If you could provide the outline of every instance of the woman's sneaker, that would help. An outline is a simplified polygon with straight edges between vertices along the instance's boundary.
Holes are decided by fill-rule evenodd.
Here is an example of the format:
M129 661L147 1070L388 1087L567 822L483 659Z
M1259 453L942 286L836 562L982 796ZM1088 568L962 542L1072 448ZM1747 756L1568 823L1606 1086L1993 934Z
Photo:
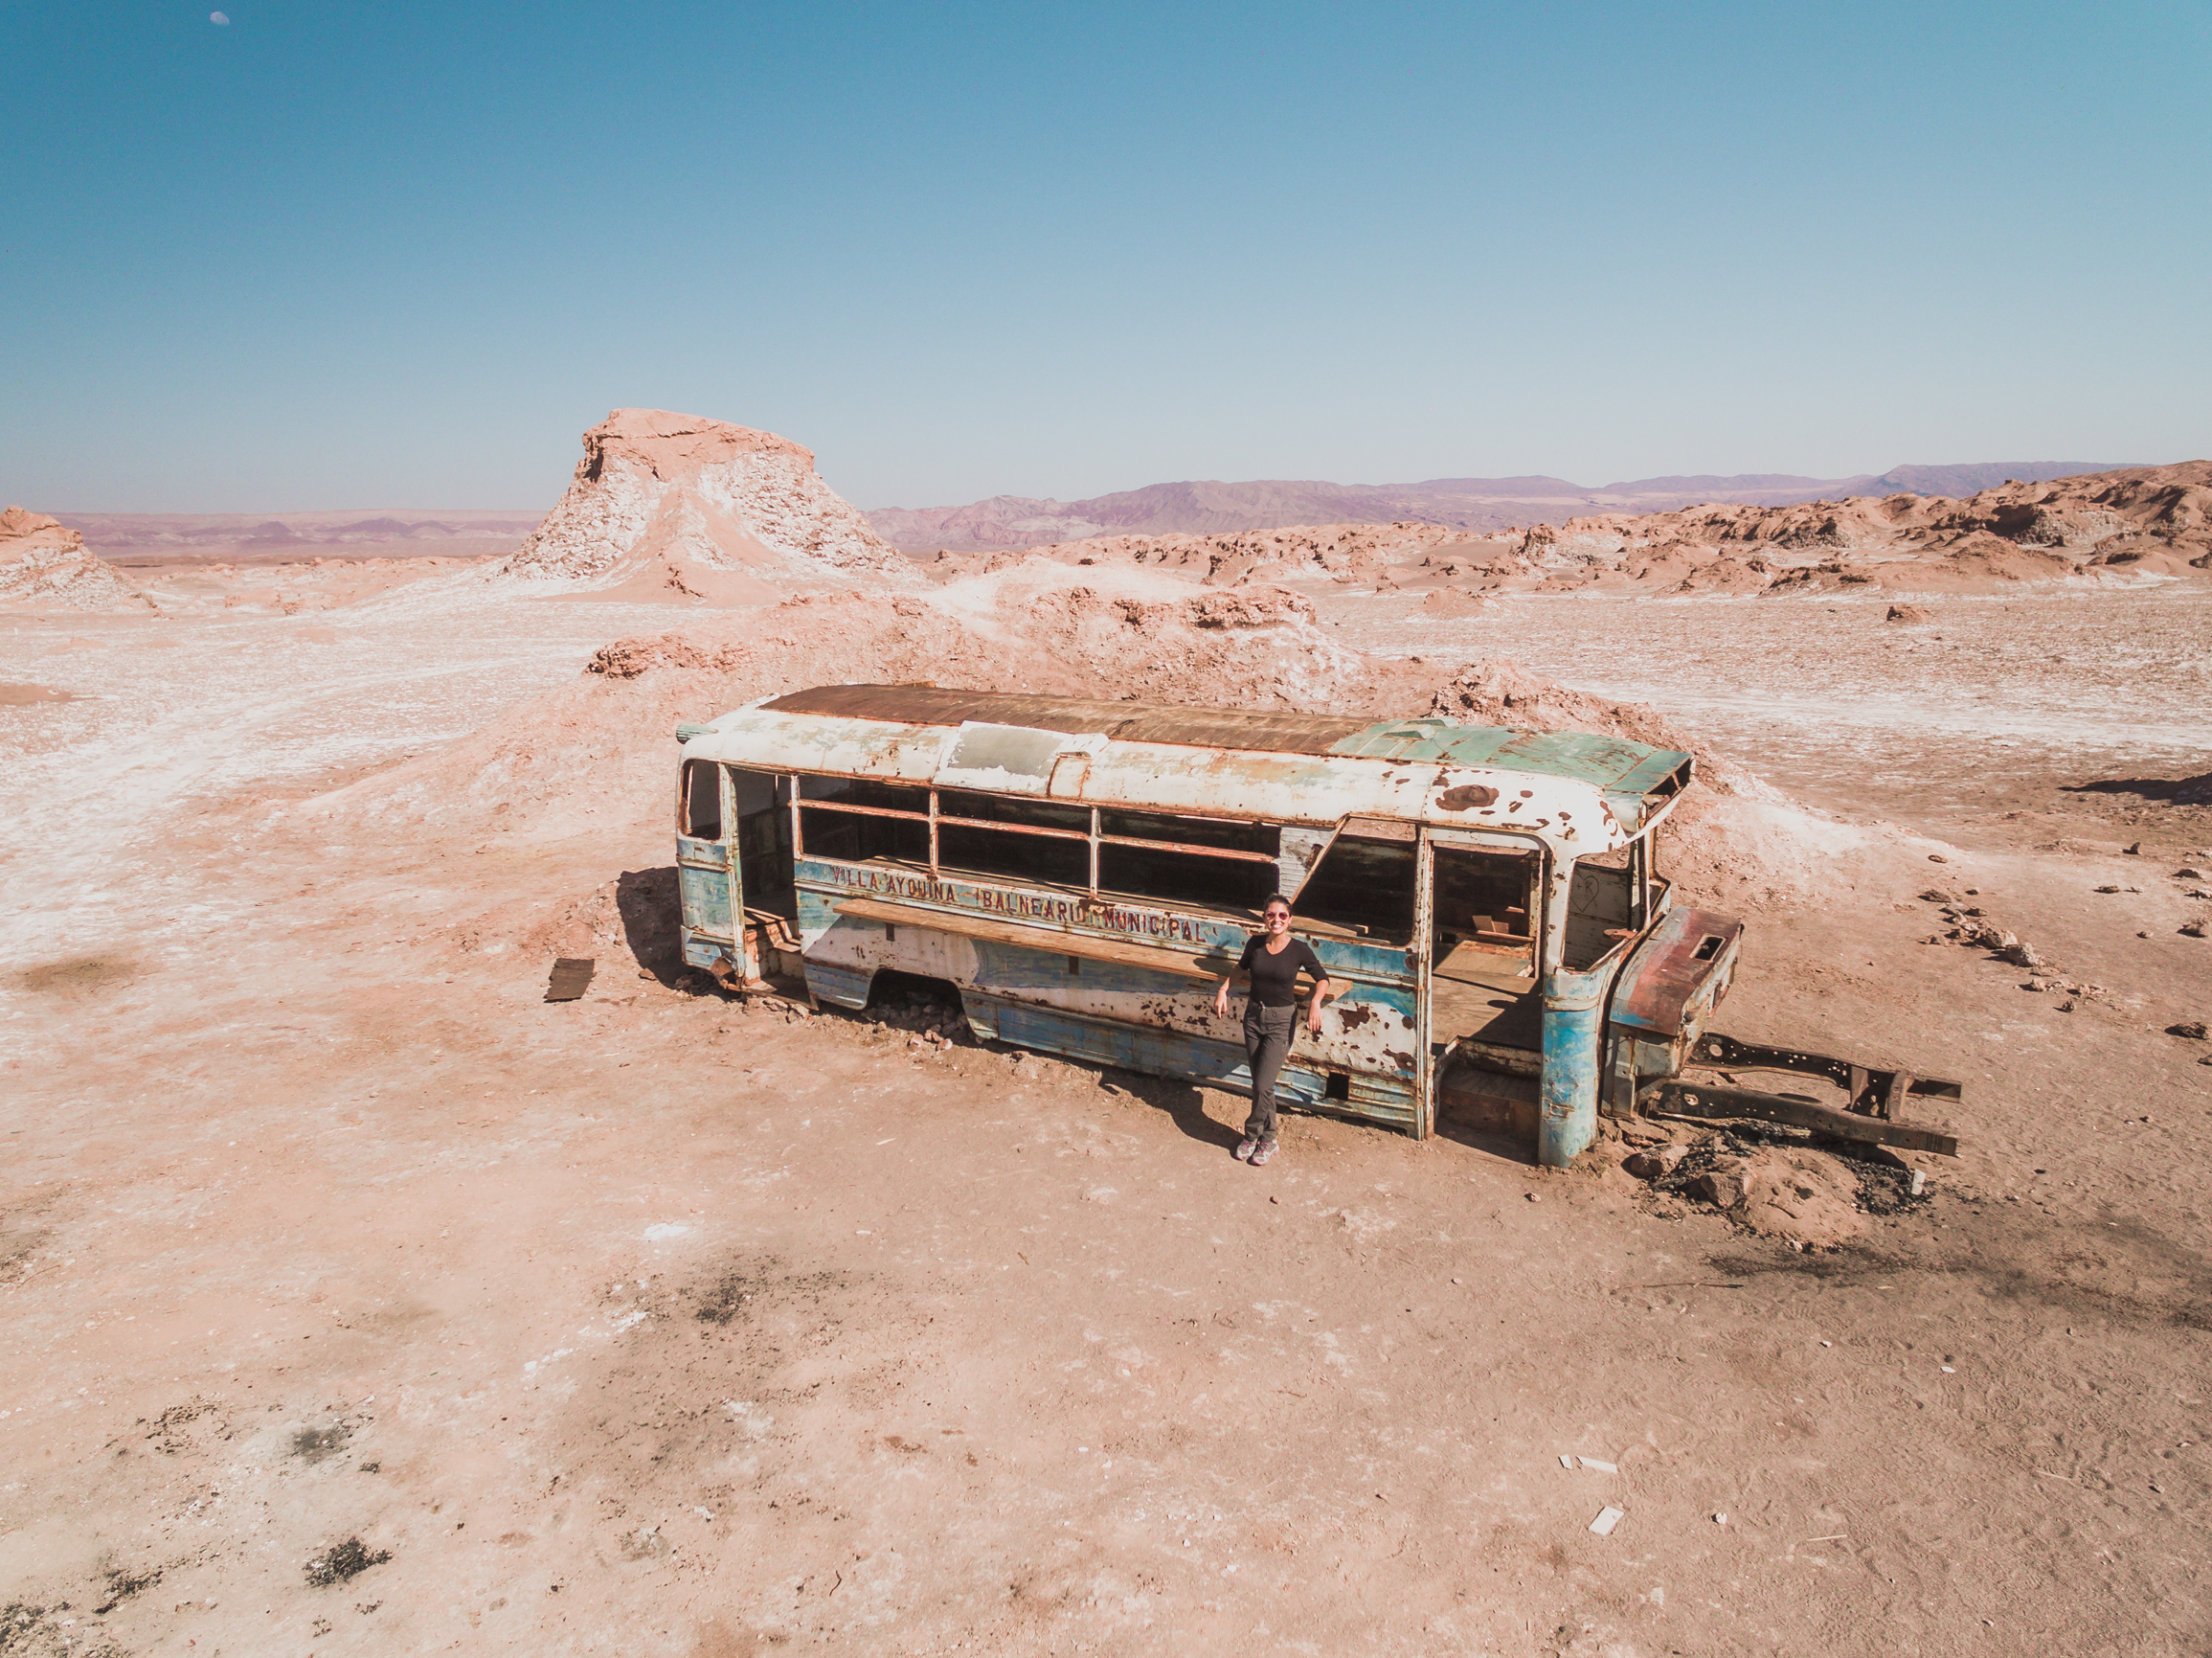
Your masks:
M1234 1154L1237 1160L1244 1161L1253 1159L1260 1144L1255 1138L1247 1135L1236 1148Z
M1271 1160L1277 1148L1277 1144L1273 1138L1261 1142L1251 1155L1249 1161L1254 1169L1263 1166Z

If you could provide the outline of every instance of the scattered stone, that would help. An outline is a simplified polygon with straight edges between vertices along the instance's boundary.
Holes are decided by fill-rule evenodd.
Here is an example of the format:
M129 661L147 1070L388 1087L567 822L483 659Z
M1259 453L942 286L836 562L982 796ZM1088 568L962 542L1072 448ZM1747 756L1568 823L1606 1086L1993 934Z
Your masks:
M2208 934L2206 921L2199 920L2185 923L2178 930L2182 937L2202 938Z
M1634 1153L1624 1160L1622 1167L1631 1175L1643 1180L1655 1180L1671 1173L1689 1155L1690 1147L1678 1144L1669 1144Z
M2120 892L2121 888L2114 884L2098 885L2094 890L2097 894L2115 894Z
M2198 879L2202 878L2202 872L2193 867L2184 866L2176 870L2174 874L2174 878L2180 879Z
M2124 849L2124 852L2129 855L2140 855L2142 852L2142 843L2137 842L2130 845Z
M310 1586L325 1587L347 1581L372 1567L388 1562L393 1557L388 1550L370 1552L358 1537L354 1535L335 1545L306 1564L305 1579Z
M2204 1020L2177 1022L2165 1028L2167 1033L2196 1040L2205 1040L2212 1032Z
M1743 1203L1745 1195L1745 1186L1741 1173L1722 1169L1715 1169L1699 1173L1690 1180L1684 1189L1687 1194L1700 1201L1723 1210L1732 1209Z
M1959 899L1953 895L1940 888L1931 888L1922 892L1918 897L1924 901L1949 906L1955 906Z
M1935 862L1940 864L1949 862L1948 858L1943 854L1928 853L1929 861Z

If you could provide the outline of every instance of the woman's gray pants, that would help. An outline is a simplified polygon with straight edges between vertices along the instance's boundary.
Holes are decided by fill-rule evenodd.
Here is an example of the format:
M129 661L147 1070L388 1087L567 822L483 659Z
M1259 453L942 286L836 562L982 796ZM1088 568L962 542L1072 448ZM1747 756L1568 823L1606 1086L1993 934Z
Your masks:
M1254 1001L1247 1004L1243 1028L1244 1041L1252 1075L1253 1105L1244 1132L1247 1138L1272 1142L1276 1136L1275 1082L1293 1042L1298 1010L1296 1005L1271 1009Z

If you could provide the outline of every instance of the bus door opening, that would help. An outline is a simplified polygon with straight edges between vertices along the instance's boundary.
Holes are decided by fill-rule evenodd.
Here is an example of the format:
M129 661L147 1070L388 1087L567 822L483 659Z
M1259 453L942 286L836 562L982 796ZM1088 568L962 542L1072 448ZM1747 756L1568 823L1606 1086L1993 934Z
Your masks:
M1433 1044L1448 1045L1460 1040L1532 1052L1541 1049L1542 1002L1537 990L1537 937L1540 930L1540 861L1536 853L1439 846L1434 849L1430 1034Z
M790 817L791 779L753 769L733 766L729 768L737 830L736 850L746 909L796 920L798 912Z

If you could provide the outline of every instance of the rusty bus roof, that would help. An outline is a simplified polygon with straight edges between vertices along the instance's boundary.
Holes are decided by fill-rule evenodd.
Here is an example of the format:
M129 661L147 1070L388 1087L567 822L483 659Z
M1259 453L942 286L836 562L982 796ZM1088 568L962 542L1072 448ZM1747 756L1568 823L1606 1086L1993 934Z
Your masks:
M796 692L760 705L773 712L838 715L912 724L957 726L973 721L1079 735L1097 735L1115 740L1315 755L1332 752L1332 744L1367 729L1373 722L1363 717L1226 710L1028 694L962 691L917 685L835 685Z
M850 684L811 688L760 704L771 712L830 715L916 725L959 726L972 721L1105 738L1109 740L1313 756L1334 755L1399 761L1433 761L1577 780L1607 793L1644 794L1672 777L1688 755L1610 736L1455 724L1434 716L1377 721L1362 716L1231 710L946 689L932 686Z
M1431 716L1398 720L1208 709L894 685L842 685L768 697L706 723L678 726L686 756L779 771L839 775L916 785L1025 793L1079 804L1320 826L1369 817L1534 836L1571 858L1619 846L1661 818L1692 779L1691 756L1606 736L1462 725Z

